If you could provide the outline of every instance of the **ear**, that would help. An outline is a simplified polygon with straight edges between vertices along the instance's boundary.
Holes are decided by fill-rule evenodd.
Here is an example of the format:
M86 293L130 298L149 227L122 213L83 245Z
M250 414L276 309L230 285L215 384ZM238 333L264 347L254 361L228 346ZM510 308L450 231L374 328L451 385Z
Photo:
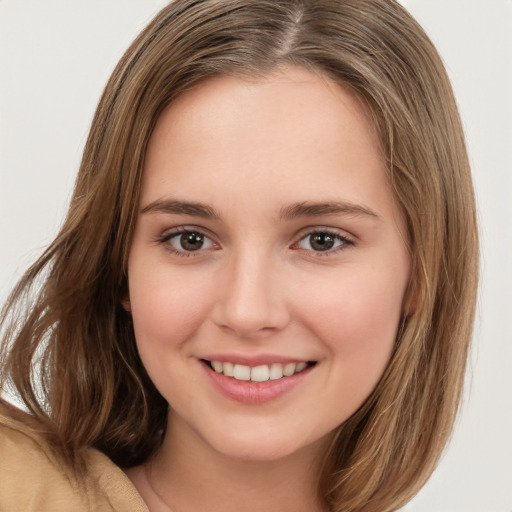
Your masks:
M131 307L131 303L128 295L121 299L121 304L125 310L126 311L129 313L131 313L132 312Z
M413 315L416 312L418 304L418 294L419 296L418 286L414 283L412 278L411 278L407 287L406 291L404 295L402 307L402 312L405 317Z

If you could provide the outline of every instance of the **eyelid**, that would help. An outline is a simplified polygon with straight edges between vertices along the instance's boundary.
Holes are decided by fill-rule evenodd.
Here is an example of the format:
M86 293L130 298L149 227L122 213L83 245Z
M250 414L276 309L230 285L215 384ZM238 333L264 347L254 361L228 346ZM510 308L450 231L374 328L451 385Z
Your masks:
M216 239L216 235L208 229L200 226L194 225L184 225L180 224L173 227L170 227L160 230L161 234L157 235L156 238L157 241L161 240L165 238L169 238L178 234L191 232L195 232L199 233L212 240ZM215 244L219 245L216 241Z
M201 255L206 252L213 250L217 250L221 247L213 235L209 234L209 230L201 227L189 225L180 225L175 227L166 229L159 235L155 239L155 243L158 244L163 245L167 251L178 256L185 257L196 257ZM210 241L213 247L205 248L207 249L199 249L196 251L189 251L177 249L171 245L170 241L175 237L187 233L197 233L203 236Z
M306 227L300 229L295 236L296 239L301 239L308 235L316 233L325 233L340 237L349 241L355 244L357 237L348 231L344 229L323 225L314 225Z
M323 226L313 226L306 228L304 228L297 233L296 240L291 247L293 249L306 251L319 256L327 256L335 254L340 251L346 250L348 247L353 246L356 242L356 237L355 237L346 231L338 228ZM305 249L298 247L298 244L308 237L315 234L327 234L343 242L340 246L323 251L315 251L311 249Z

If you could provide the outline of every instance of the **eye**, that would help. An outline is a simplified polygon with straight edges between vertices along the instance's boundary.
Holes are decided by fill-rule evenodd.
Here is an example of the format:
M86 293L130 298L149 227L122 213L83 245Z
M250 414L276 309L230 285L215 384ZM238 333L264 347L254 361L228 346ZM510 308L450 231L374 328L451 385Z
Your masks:
M167 245L174 253L181 255L187 255L187 253L200 252L208 249L212 249L216 247L212 240L199 231L183 229L167 234L160 239L160 242Z
M299 240L300 241L296 244L297 248L317 252L333 252L342 247L354 244L349 239L336 233L325 231L317 231L308 234Z

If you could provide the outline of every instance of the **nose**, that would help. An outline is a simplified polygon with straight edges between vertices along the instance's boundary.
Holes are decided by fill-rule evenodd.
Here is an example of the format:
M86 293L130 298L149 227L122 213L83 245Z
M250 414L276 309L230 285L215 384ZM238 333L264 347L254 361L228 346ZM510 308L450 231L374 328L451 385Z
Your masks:
M270 335L283 329L290 322L290 311L287 303L283 276L277 265L267 258L253 254L245 256L241 256L227 264L224 277L221 281L223 287L217 291L217 298L213 311L213 319L217 326L223 330L244 339L259 339Z

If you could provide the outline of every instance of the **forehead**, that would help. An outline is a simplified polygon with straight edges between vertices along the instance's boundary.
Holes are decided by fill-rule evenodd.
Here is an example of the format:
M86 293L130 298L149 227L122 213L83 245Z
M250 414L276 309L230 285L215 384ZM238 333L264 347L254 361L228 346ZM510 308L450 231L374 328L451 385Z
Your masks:
M232 135L231 142L249 132L253 140L255 135L260 136L254 142L262 142L264 133L259 129L266 124L268 139L275 139L280 123L288 122L286 133L281 133L281 139L288 134L287 141L309 138L312 144L321 136L327 138L330 131L334 137L338 129L348 124L352 125L351 139L361 141L370 136L374 145L380 148L380 141L368 107L356 93L347 87L343 87L320 72L312 72L297 66L282 66L265 77L242 75L220 75L200 82L177 97L164 111L158 121L152 137L152 146L157 147L157 138L163 141L164 132L179 132L191 142L195 140L202 143L208 142L200 139L204 129L209 131L209 141L217 137L225 139ZM267 129L273 125L277 128L271 132Z
M281 191L282 201L289 201L337 199L324 196L342 194L346 190L353 196L349 199L363 201L368 194L377 196L389 186L379 138L368 109L357 95L319 74L294 67L283 68L264 78L221 76L206 80L180 96L161 115L151 136L144 168L142 202L156 199L164 193L184 195L200 193L204 201L217 200L219 193L230 195L235 191L247 195L262 194L269 198Z

